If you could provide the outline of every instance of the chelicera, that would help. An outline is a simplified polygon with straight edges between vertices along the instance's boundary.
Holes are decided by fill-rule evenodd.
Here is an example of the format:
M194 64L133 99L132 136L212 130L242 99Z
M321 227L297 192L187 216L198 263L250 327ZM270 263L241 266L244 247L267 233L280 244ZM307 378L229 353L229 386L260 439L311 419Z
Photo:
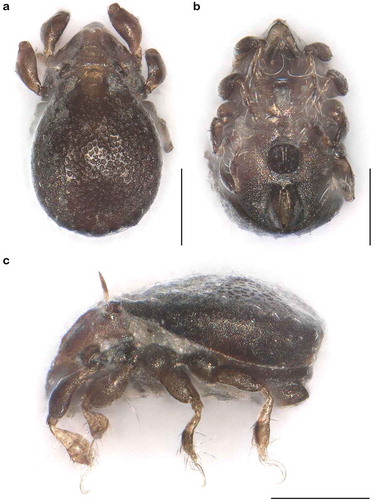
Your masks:
M146 100L149 94L162 83L166 75L165 66L157 50L149 49L144 54L148 69L147 80L142 75L141 27L137 18L115 3L109 6L108 12L111 23L128 47L121 43L99 23L89 24L78 33L62 48L56 52L55 48L69 21L68 12L58 12L42 26L41 35L44 46L44 54L36 54L30 43L25 41L20 43L16 70L26 86L42 98L46 105L36 133L32 155L34 185L40 202L50 217L61 226L77 232L95 236L102 235L135 225L150 207L156 195L160 181L162 161L160 137L165 151L171 151L172 145L165 122L158 115L152 102ZM39 81L36 56L47 68L42 85Z
M329 221L339 210L344 200L349 201L354 200L354 177L347 158L343 142L348 130L348 123L342 104L333 97L344 96L348 91L347 80L337 71L327 67L332 55L329 47L322 43L313 43L305 46L283 20L276 20L263 37L248 36L239 41L235 48L235 59L232 73L223 79L219 87L219 94L226 102L221 105L211 125L211 135L213 150L208 156L216 188L221 194L227 209L243 227L266 233L283 234L307 232Z
M271 414L274 404L285 406L298 404L309 396L305 384L312 374L312 367L324 333L323 324L314 311L293 294L249 278L234 276L197 276L170 283L157 285L147 290L110 300L105 282L101 276L105 297L104 301L81 316L62 339L58 354L52 364L47 379L47 389L51 392L47 422L52 432L64 447L74 462L89 465L93 462L92 444L84 436L59 427L59 421L70 408L80 406L88 425L93 441L102 437L109 425L108 418L97 410L112 404L123 395L128 387L141 392L167 392L178 401L191 405L194 414L182 432L182 447L196 467L202 471L199 458L194 448L194 432L200 421L203 407L202 397L237 398L246 393L260 393L265 399L254 429L254 437L260 460L265 463L271 463L268 454ZM200 393L195 387L200 384Z

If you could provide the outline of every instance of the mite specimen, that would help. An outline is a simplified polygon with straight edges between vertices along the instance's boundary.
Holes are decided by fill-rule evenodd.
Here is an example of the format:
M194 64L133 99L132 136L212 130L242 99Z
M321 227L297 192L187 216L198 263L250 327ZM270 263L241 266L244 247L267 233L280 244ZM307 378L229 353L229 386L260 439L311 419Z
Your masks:
M90 465L93 460L92 445L81 435L59 427L59 421L73 405L79 403L93 439L100 439L109 425L109 420L95 409L106 407L121 397L128 385L137 389L140 393L166 391L177 400L191 405L194 414L182 433L182 447L197 468L202 471L194 446L194 432L201 418L203 403L195 385L200 383L203 396L228 397L236 398L247 392L259 392L265 400L254 428L254 437L260 460L269 464L268 450L271 412L275 401L282 406L298 404L309 396L304 383L311 377L312 366L323 337L323 324L314 311L293 294L245 277L198 276L175 282L155 286L145 291L109 300L107 289L101 276L106 300L81 316L63 338L59 350L47 376L47 388L51 394L49 404L48 424L52 432L65 448L74 462Z
M127 43L128 48L122 44L99 23L89 24L71 39L65 46L55 53L55 47L69 21L68 12L59 12L42 26L41 37L44 44L44 53L37 56L47 67L42 86L38 76L36 55L30 43L25 41L20 43L17 64L17 71L23 82L47 103L37 130L32 155L32 166L35 189L40 202L50 217L65 228L93 236L102 235L135 225L150 207L157 193L161 172L162 159L159 134L166 152L173 148L165 122L158 117L154 105L145 99L165 79L166 71L160 54L153 48L144 52L149 73L146 82L142 74L141 28L138 19L115 3L108 10L110 20L114 28Z
M354 179L342 142L347 133L348 123L341 103L333 97L347 94L347 81L339 72L328 68L327 62L332 56L330 49L324 43L313 43L305 46L283 21L276 20L263 38L249 36L244 38L236 45L233 72L220 82L219 93L224 100L211 124L212 154L208 154L216 188L221 194L228 210L242 226L261 232L280 234L307 232L327 222L338 212L344 199L350 201L354 199Z

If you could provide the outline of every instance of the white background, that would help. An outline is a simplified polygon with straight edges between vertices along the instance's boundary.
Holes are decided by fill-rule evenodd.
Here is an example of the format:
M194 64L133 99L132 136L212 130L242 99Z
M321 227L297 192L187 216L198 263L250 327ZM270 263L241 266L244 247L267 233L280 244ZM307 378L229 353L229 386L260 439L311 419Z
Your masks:
M143 48L157 47L165 61L169 77L152 95L159 113L167 121L176 150L165 157L160 191L149 212L136 227L118 234L97 239L77 235L58 227L42 210L35 196L30 175L31 123L38 98L21 83L14 71L18 41L27 40L40 49L39 30L42 23L60 9L70 10L71 18L63 43L88 22L101 21L108 27L107 2L97 0L11 1L11 12L0 12L2 110L1 115L0 251L0 283L2 332L1 380L1 455L4 460L0 492L3 498L26 498L33 494L42 499L82 498L78 484L85 469L73 464L45 425L47 406L43 388L46 374L62 336L78 316L102 298L97 272L102 271L113 295L196 273L239 273L277 283L299 294L326 320L327 332L309 387L311 398L298 407L273 410L271 456L283 462L289 475L281 485L278 470L260 465L250 438L260 405L249 401L226 403L206 400L204 414L195 439L208 479L204 489L200 474L184 467L184 457L178 453L180 433L192 414L190 408L168 397L131 400L135 413L124 400L104 411L111 418L111 428L98 446L98 463L83 481L92 498L194 498L219 499L231 497L266 499L272 497L372 496L377 493L375 477L376 430L374 403L376 335L376 253L375 246L368 247L368 169L374 165L377 139L375 89L376 76L375 23L371 2L360 2L347 9L343 1L280 1L256 2L237 0L200 1L201 11L193 12L193 1L131 0L121 5L140 18L143 29ZM332 66L347 76L351 92L343 100L351 126L346 146L356 175L356 201L345 205L334 220L310 234L276 239L243 231L227 217L216 194L210 188L204 152L209 146L208 128L220 101L216 91L219 81L230 72L235 42L247 35L261 35L276 17L284 18L306 43L320 41L329 44L334 54ZM180 168L184 169L184 246L180 246ZM10 257L9 266L1 265L3 257Z

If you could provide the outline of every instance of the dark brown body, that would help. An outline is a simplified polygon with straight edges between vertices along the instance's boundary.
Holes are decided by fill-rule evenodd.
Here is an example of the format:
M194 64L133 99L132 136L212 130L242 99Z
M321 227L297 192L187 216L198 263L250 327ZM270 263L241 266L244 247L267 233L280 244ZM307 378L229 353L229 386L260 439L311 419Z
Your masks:
M145 108L127 89L110 91L108 84L101 79L97 88L84 88L83 84L78 84L72 92L56 91L53 100L47 108L39 125L33 149L32 166L38 198L48 213L60 225L79 232L100 235L137 224L154 200L159 185L162 161L159 140L154 126ZM99 100L88 91L96 91L103 94Z
M173 397L192 406L195 414L183 433L183 447L199 469L199 462L193 446L193 433L200 419L202 403L190 374L194 377L203 396L214 395L219 398L239 397L244 392L259 392L266 398L254 432L261 461L268 462L269 422L274 400L283 406L297 404L309 397L304 383L310 378L313 364L323 336L323 324L314 311L292 294L247 278L235 277L200 276L185 280L156 286L142 293L126 295L90 310L79 318L63 339L58 353L48 375L47 386L52 391L48 420L51 430L67 449L73 460L82 463L90 463L92 459L91 450L83 437L57 427L58 420L66 413L74 396L79 393L84 414L88 421L93 437L101 437L108 424L105 416L92 412L93 408L107 406L120 397L128 383L142 392L166 389ZM67 445L76 442L73 451ZM100 426L101 432L94 430L94 425Z
M47 103L36 133L32 157L34 183L39 200L49 214L59 225L78 232L93 235L102 235L137 224L154 200L160 180L162 160L158 131L162 133L165 149L169 151L172 147L164 122L158 118L152 103L142 101L165 78L165 70L160 56L153 48L146 52L146 58L149 65L149 77L146 82L141 73L141 29L137 19L114 3L109 9L110 18L114 26L127 42L129 49L123 45L101 25L96 23L87 26L54 55L53 49L68 21L68 14L60 11L42 27L42 37L45 43L45 53L43 59L47 66L44 84L40 85L36 73L29 78L36 57L28 42L21 42L18 63L18 72L27 85L41 96Z
M264 37L246 37L236 45L233 72L220 83L219 93L226 102L219 107L217 117L212 120L211 131L213 154L208 155L216 187L226 201L227 209L243 227L275 234L301 233L309 231L327 222L338 212L344 199L350 202L354 197L354 178L342 143L347 133L348 123L341 103L333 98L347 93L348 87L345 78L337 71L328 69L327 61L332 57L330 49L322 43L315 43L305 46L283 21L276 20Z

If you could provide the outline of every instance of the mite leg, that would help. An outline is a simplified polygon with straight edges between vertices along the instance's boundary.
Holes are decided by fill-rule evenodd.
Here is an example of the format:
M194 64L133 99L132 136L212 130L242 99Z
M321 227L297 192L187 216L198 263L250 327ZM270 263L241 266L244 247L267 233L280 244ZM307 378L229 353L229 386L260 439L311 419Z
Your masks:
M342 104L338 101L334 99L330 99L323 104L322 111L326 119L326 126L324 127L325 139L328 145L333 151L335 158L335 166L333 180L336 186L340 188L346 201L352 201L354 198L354 177L351 166L346 158L346 153L342 141L346 135L348 130L348 122Z
M211 139L213 147L213 152L217 153L224 137L224 127L228 124L233 121L237 114L235 106L232 102L227 101L218 107L217 116L212 121L210 129Z
M235 60L233 65L233 69L242 74L248 74L253 64L254 58L257 60L262 49L265 43L262 39L250 36L247 36L239 41L236 45L234 51L235 56Z
M213 152L217 153L219 150L225 135L224 127L233 121L239 114L234 103L228 101L219 106L217 113L217 117L215 117L212 121L210 129L211 139L213 146Z
M338 96L345 96L348 92L348 84L346 78L339 72L335 70L331 69L326 72L325 79L322 92L326 97L330 98Z
M248 109L251 114L253 114L253 103L250 97L246 77L238 73L232 73L226 77L220 82L219 87L219 95L225 100L231 100L237 102L241 100Z
M44 44L44 54L46 58L52 57L55 51L55 48L57 43L65 29L69 21L70 17L69 12L60 11L43 24L41 30L41 38Z
M199 457L195 451L193 442L194 432L200 420L203 406L199 395L187 374L183 366L179 363L175 351L153 344L144 349L140 359L147 372L160 381L161 383L174 398L183 403L190 404L194 412L194 415L185 428L182 434L182 448L188 455L197 469L204 475L203 470L199 462Z
M51 395L49 402L49 412L47 422L51 431L60 442L66 449L70 457L74 462L86 465L92 464L93 457L90 443L79 434L68 431L57 427L58 420L64 416L68 409L75 391L94 374L97 368L86 368L67 377L61 381Z
M260 392L265 398L265 402L262 407L257 421L254 427L254 439L257 446L260 462L269 463L268 452L268 448L270 437L270 421L273 404L273 398L269 389L261 384L255 382L250 374L240 369L229 366L221 366L216 370L215 377L218 382L233 386L245 391L256 392Z
M232 73L224 78L219 85L219 95L225 100L230 98L234 90L242 88L245 84L245 77L238 73Z
M348 131L348 121L344 111L343 105L337 100L333 99L329 99L323 103L322 108L322 112L326 119L326 123L324 127L324 131L331 144L332 148L338 146L340 142L344 139Z
M240 184L238 175L237 170L237 158L225 161L225 158L221 163L219 169L219 174L222 181L225 187L232 193L236 193L240 191Z
M115 368L92 381L85 394L82 404L82 411L88 423L91 434L94 439L100 439L109 426L109 421L103 414L92 411L92 408L102 408L110 405L122 396L127 386L129 374L132 368L130 365L123 365Z
M260 461L267 464L272 463L269 459L268 454L268 448L270 436L270 419L274 401L270 390L265 386L255 381L255 380L250 372L239 367L228 365L219 365L215 358L204 354L199 353L185 357L184 361L193 373L200 378L205 381L213 384L218 382L235 387L244 391L259 392L265 397L265 401L260 412L258 419L254 427L254 440L257 446Z
M236 45L234 50L235 54L235 60L238 61L245 57L245 55L250 55L253 57L256 52L260 46L264 44L263 40L259 38L251 36L247 36L240 40Z
M296 405L307 399L310 395L304 385L300 382L291 382L282 386L278 386L274 387L274 395L280 406L289 406Z
M116 2L108 7L108 12L109 18L114 28L127 43L132 54L138 58L140 62L142 53L141 48L141 42L142 32L140 24L137 18L127 11L119 6Z
M36 54L30 43L26 41L24 41L19 44L19 48L16 66L16 71L25 85L39 96L43 96L45 92L45 88L41 84L38 75Z
M213 153L217 153L218 152L224 137L224 121L220 118L216 117L211 121L210 131Z
M234 104L230 102L226 102L222 104L218 108L217 112L217 116L222 119L227 123L239 113L236 112L236 108Z
M166 68L161 56L156 49L148 49L145 53L145 57L147 65L148 71L148 75L146 83L146 92L150 93L163 82L166 76Z
M330 49L326 44L318 42L307 45L304 49L304 53L307 55L312 55L316 58L322 61L328 61L332 58L332 54Z
M182 448L190 457L195 466L203 473L202 467L199 462L199 458L196 452L195 452L193 439L195 430L200 421L203 405L199 395L185 371L183 367L176 367L172 372L161 378L161 382L172 396L183 403L189 403L195 413L184 429L182 435Z
M355 199L354 188L355 183L354 180L354 175L351 167L347 159L345 158L336 158L336 167L334 175L335 181L340 188L346 201L351 201Z
M147 110L149 114L153 120L156 127L159 135L162 142L163 148L165 152L169 152L173 149L173 145L170 136L165 120L164 120L157 115L156 109L153 103L149 101L142 101L142 103Z

